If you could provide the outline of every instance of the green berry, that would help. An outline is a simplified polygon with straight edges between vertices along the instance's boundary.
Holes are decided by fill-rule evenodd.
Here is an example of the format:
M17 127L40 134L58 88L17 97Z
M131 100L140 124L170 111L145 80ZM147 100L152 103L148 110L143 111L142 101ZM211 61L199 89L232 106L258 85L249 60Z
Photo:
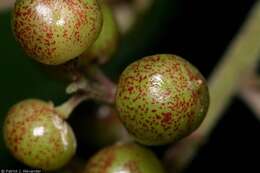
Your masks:
M31 167L38 168L45 170L54 170L62 167L71 159L75 152L76 148L76 141L73 132L71 128L59 115L55 110L52 103L47 103L43 101L34 99L29 99L20 102L12 107L8 113L4 125L4 138L7 146L15 158L16 158L25 164Z
M165 173L159 161L153 153L149 150L136 144L117 144L103 149L93 156L87 164L84 173L139 173Z
M12 20L13 31L16 38L29 56L42 63L52 65L61 64L76 57L93 44L101 30L102 24L102 14L96 0L17 0L14 8Z
M99 64L103 64L107 62L115 52L117 50L119 41L119 32L117 23L112 11L111 7L107 4L105 2L101 1L101 9L103 16L103 24L101 32L94 44L81 55L81 59L82 63L88 64L89 61L93 60L97 60Z
M120 78L116 95L116 106L121 120L128 130L138 142L148 145L159 145L172 143L188 135L196 129L202 122L207 112L209 103L209 94L205 79L195 67L185 60L180 57L173 55L162 54L143 58L129 65L123 72Z

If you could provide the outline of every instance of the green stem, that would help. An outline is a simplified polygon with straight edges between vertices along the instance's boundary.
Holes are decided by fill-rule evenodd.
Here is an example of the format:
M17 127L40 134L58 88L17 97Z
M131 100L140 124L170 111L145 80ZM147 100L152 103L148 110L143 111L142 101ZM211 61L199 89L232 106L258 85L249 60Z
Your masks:
M55 109L63 119L65 119L69 118L70 115L77 106L82 102L90 98L91 98L91 96L86 94L76 94L74 95L68 100L64 103L59 106L55 107Z
M101 77L98 73L95 73L95 77L96 81L90 81L85 78L86 77L81 77L80 79L69 84L66 89L66 93L69 94L82 93L89 96L89 98L93 99L94 100L104 102L108 104L113 104L114 102L114 100L116 88L115 84L110 81L102 72L101 75L102 73ZM98 76L100 77L100 79L96 79L97 75Z
M88 91L89 93L91 89L89 83L86 79L85 77L82 77L77 80L69 84L66 89L66 93L69 94L77 93L79 91L84 90L86 92Z
M248 73L251 69L255 69L255 67L258 61L260 52L260 1L258 1L253 8L246 22L237 36L232 42L228 48L227 52L223 56L222 60L213 73L209 81L209 86L211 98L211 106L208 113L207 117L205 121L198 131L207 136L214 127L216 123L223 114L223 112L231 100L236 93L241 83L241 79L245 78Z
M0 11L6 10L12 8L15 2L15 0L1 0L0 7Z
M259 79L256 75L251 73L251 76L249 76L247 81L243 82L243 83L240 87L239 91L239 95L240 97L244 102L251 110L254 114L257 119L260 120L260 83Z
M211 100L209 111L206 118L200 127L196 132L201 136L201 140L206 142L206 140L217 123L223 115L224 111L229 104L233 96L235 95L244 76L243 75L247 74L252 68L254 69L259 57L260 51L260 35L259 37L260 29L260 1L257 1L250 13L246 21L238 34L235 38L231 43L224 55L221 61L214 71L209 81L209 87ZM188 156L178 156L187 158L177 166L183 168L187 167L194 157L197 151L203 144L199 144L201 145L191 146L189 149Z

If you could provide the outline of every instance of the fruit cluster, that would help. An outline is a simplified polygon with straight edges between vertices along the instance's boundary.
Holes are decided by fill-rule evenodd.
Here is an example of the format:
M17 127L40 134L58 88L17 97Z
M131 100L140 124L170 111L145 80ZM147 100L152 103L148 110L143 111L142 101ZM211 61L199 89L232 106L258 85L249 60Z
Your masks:
M84 169L84 173L99 173L103 172L116 173L120 170L133 173L137 172L144 173L164 173L163 167L160 162L152 152L142 145L163 145L173 143L187 136L197 129L206 115L209 104L209 94L205 79L195 67L184 59L176 55L164 54L154 55L142 58L132 63L122 72L117 85L112 82L98 69L98 65L108 62L119 46L119 30L111 8L104 0L20 0L15 3L12 20L12 27L15 37L27 54L50 70L53 75L60 74L66 78L70 83L66 91L73 96L61 106L55 106L51 101L47 102L37 99L30 99L24 100L14 105L7 114L4 126L4 138L7 146L14 157L28 166L45 170L56 170L65 166L76 153L77 141L73 130L66 120L77 106L86 99L91 99L99 103L91 114L92 118L85 118L91 115L83 115L86 117L78 120L81 131L85 129L91 132L86 135L82 132L83 136L93 144L101 147L112 145L103 149L91 158ZM86 114L90 114L87 110Z

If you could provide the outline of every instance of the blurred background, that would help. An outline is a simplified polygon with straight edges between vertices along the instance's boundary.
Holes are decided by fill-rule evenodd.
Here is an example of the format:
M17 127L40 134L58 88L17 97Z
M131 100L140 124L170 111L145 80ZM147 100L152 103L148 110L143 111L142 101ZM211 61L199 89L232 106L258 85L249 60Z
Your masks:
M126 66L135 60L144 56L161 53L169 53L179 55L186 59L196 66L202 73L205 77L209 77L214 68L220 60L222 55L242 24L250 9L257 0L230 0L226 1L222 0L217 1L199 0L195 1L189 0L155 0L151 7L144 13L140 13L134 25L122 37L120 48L110 63L101 68L115 81ZM12 35L10 23L10 17L11 13L9 9L4 9L1 5L0 12L0 47L1 51L0 72L0 128L1 132L0 139L0 168L19 168L23 166L14 159L9 153L4 145L2 131L2 126L4 118L10 106L19 101L26 98L40 98L46 100L53 100L57 105L67 98L64 92L66 83L56 80L48 75L34 62L28 58L19 46ZM259 164L260 148L260 125L259 121L246 105L237 97L235 97L228 108L225 112L224 116L213 131L207 144L199 150L199 152L186 172L224 172L234 172L238 170L243 170L246 172L260 172Z

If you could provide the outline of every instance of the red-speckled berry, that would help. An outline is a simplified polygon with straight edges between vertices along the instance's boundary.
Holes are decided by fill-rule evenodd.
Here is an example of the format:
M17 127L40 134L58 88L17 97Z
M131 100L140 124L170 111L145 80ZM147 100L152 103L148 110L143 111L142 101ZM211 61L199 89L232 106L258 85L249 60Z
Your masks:
M119 81L116 97L116 106L121 120L128 130L135 138L140 143L148 145L160 145L174 142L181 138L186 136L196 129L200 125L206 114L209 103L209 95L207 86L205 80L199 71L195 67L185 60L180 57L173 55L162 54L143 58L129 65L122 74Z
M29 99L20 102L12 107L8 113L4 125L4 138L7 146L15 158L16 158L25 164L32 167L39 168L45 170L54 170L59 168L63 166L71 159L75 152L76 146L76 141L73 132L71 128L59 115L55 110L52 103L47 103L43 101L34 99Z
M13 31L16 38L27 53L30 56L41 63L53 65L61 64L79 55L91 45L93 44L101 30L102 24L102 14L96 0L17 0L14 8L12 20Z
M111 146L101 150L97 154L93 156L87 164L84 173L165 173L159 161L156 157L151 151L136 144L117 144L112 146Z
M88 65L90 61L95 60L97 60L98 63L103 64L110 60L111 57L115 52L118 47L119 39L119 32L117 23L112 11L111 7L102 0L100 2L101 6L101 10L103 15L103 24L102 29L97 39L93 45L83 53L80 57L80 63Z

